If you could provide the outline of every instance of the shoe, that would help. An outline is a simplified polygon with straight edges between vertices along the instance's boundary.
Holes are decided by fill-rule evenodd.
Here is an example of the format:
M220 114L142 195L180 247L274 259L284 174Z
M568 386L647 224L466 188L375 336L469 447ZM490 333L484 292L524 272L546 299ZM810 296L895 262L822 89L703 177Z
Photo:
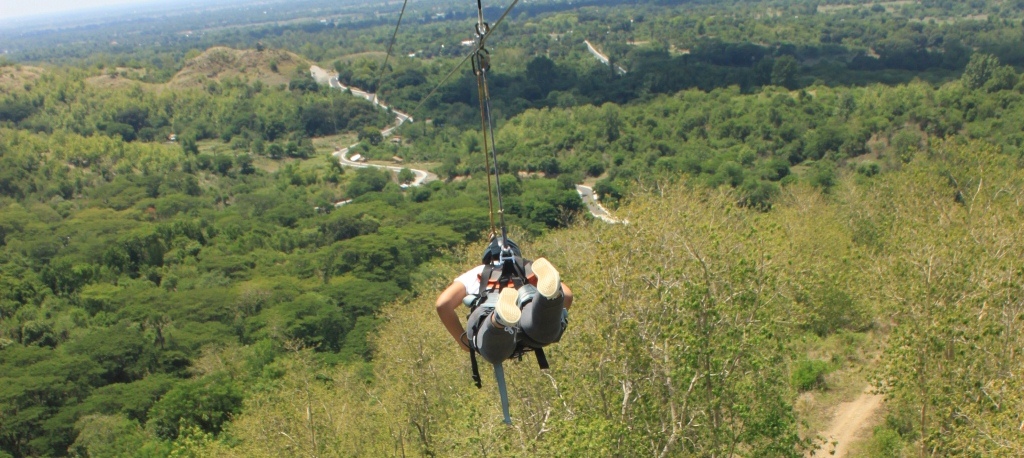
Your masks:
M537 278L537 286L538 292L546 298L551 299L557 297L560 293L560 276L558 272L546 258L540 258L532 262L532 270Z
M522 315L521 311L517 305L518 292L513 288L505 288L501 290L495 310L494 315L496 319L497 323L507 328L513 328L518 325Z

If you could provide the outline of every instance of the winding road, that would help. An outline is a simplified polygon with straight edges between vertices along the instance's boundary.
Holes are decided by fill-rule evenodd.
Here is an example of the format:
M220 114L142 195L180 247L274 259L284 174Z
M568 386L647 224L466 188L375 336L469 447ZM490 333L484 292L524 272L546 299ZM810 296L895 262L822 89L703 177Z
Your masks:
M357 88L343 85L338 80L337 75L333 75L318 66L311 66L310 71L311 76L320 84L326 84L333 88L345 91L350 91L352 95L366 99L382 109L389 110L396 115L396 123L382 131L382 137L386 138L392 135L396 129L406 122L413 122L413 118L409 114L398 111L384 104L376 98L376 94L367 92ZM577 185L576 189L582 200L594 217L613 224L623 222L613 217L600 203L592 188L584 185ZM349 159L349 151L359 143L340 149L331 154L343 165L356 168L373 167L383 168L397 172L407 167L392 166L353 161ZM437 175L428 171L409 168L415 174L415 178L408 186L419 186L439 179ZM336 207L347 204L349 200L334 203Z
M413 118L408 114L395 110L379 101L374 93L370 93L356 88L343 85L338 80L337 75L333 75L318 66L312 66L310 70L311 76L320 84L327 83L330 87L345 91L350 91L352 95L365 99L384 110L391 110L395 115L396 119L394 124L381 131L382 137L387 138L391 136L397 128L406 122L412 122ZM393 166L351 161L348 156L350 151L357 143L340 149L331 154L343 165L356 168L377 167L397 172L407 167ZM407 186L418 186L438 179L437 175L428 171L410 168L416 178ZM335 203L335 207L343 205L349 201L342 201Z
M588 40L584 40L585 43L589 51L600 61L606 65L611 65L610 59L605 55L596 49ZM623 75L627 73L627 70L616 63L615 70L619 75Z

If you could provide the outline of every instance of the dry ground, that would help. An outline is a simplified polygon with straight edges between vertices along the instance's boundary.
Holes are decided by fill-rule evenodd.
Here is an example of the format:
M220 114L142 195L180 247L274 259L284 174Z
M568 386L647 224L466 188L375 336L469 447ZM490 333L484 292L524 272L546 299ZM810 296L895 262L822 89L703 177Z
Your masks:
M804 350L810 359L838 361L839 367L825 378L827 389L810 391L801 394L795 405L801 419L805 424L801 434L805 437L817 437L822 448L807 456L824 457L846 457L867 439L871 438L872 428L880 422L884 414L883 396L874 394L868 387L871 371L878 363L882 345L882 337L873 332L836 335L817 341L809 342Z
M836 412L831 424L827 430L821 433L827 443L824 451L837 458L842 458L850 456L851 446L870 438L871 428L879 423L884 396L873 392L872 387L867 387L860 396L852 401L842 403L836 408Z
M0 94L6 94L15 92L24 91L26 84L30 85L45 72L42 68L29 66L15 65L0 67Z

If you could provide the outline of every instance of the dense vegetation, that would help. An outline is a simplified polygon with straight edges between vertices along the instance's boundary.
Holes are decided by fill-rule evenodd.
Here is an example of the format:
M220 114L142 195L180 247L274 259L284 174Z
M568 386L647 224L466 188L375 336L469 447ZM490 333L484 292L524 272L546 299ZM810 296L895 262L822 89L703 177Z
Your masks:
M506 216L527 251L554 259L578 295L569 336L550 351L554 370L541 375L531 363L510 366L515 429L500 427L493 389L471 390L464 362L430 310L434 295L475 256L489 225L477 92L467 68L441 81L469 48L461 46L474 15L465 5L413 5L388 68L380 67L397 12L377 14L378 7L309 1L264 18L259 12L208 11L173 24L111 22L91 28L3 35L13 52L0 68L0 456L97 456L464 455L469 452L531 455L798 456L822 444L799 404L799 393L828 393L837 373L862 369L887 399L885 417L862 452L869 456L1021 456L1020 261L1024 94L1021 2L684 2L673 5L539 2L521 5L492 38L492 85ZM341 82L372 90L419 121L399 129L400 141L383 141L380 131L392 117L361 99L319 85L309 77L307 58L337 71ZM412 174L342 168L328 153L359 139L358 151L372 159L434 168L443 181L405 188ZM587 223L573 186L586 180L630 225ZM625 75L589 55L584 39L604 50Z
M96 89L83 72L57 73L32 81L5 97L9 106L20 100L33 100L30 113L0 129L0 248L0 291L0 365L6 381L0 391L4 419L0 424L2 449L15 456L61 455L90 447L75 442L130 422L148 426L158 440L143 449L159 455L168 449L159 441L174 439L186 425L216 433L248 394L239 380L221 378L188 381L211 349L242 344L262 350L252 369L255 376L289 345L317 350L325 361L366 361L371 354L365 340L380 320L374 317L382 305L408 294L424 262L456 245L478 239L487 228L486 186L481 178L449 184L439 182L404 193L389 174L372 169L346 173L332 160L318 157L308 136L310 124L331 108L349 129L382 121L372 105L340 93L294 88L269 88L237 81L212 82L201 90L149 91L137 85L126 91ZM537 231L569 223L581 206L575 192L554 181L524 180L508 175L505 188L515 224ZM168 132L184 132L182 142L165 142ZM202 140L213 136L223 147ZM355 200L335 209L335 201Z
M1022 403L1019 378L1021 260L1021 170L989 144L950 142L914 156L901 170L869 178L853 175L838 180L833 197L800 183L787 188L772 212L736 211L734 191L680 188L638 198L621 210L631 224L610 226L597 222L558 232L524 249L545 253L562 266L582 301L571 313L570 336L549 352L553 370L543 375L531 360L508 364L515 428L503 427L495 388L486 377L483 391L472 388L465 359L440 326L421 327L434 318L431 295L386 308L387 323L374 340L375 364L372 375L347 367L325 368L302 353L290 359L284 376L249 400L225 433L229 440L197 435L202 453L227 456L275 456L280 454L457 456L467 453L543 456L592 455L747 456L799 456L814 445L802 437L794 401L798 390L820 389L790 381L804 367L865 365L870 358L857 351L856 339L869 329L890 333L889 344L875 375L878 386L889 394L889 410L865 456L1013 456L1024 450L1017 431ZM439 265L418 291L436 293L476 250ZM810 340L829 350L812 364L792 353ZM244 360L230 355L221 369L245 379Z

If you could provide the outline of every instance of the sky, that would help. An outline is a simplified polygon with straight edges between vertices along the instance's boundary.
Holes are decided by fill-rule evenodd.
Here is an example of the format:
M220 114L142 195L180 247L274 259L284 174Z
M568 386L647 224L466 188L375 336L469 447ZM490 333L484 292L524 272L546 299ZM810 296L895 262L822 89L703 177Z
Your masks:
M0 0L0 20L4 20L24 16L65 12L101 7L121 5L137 5L153 3L153 0Z

